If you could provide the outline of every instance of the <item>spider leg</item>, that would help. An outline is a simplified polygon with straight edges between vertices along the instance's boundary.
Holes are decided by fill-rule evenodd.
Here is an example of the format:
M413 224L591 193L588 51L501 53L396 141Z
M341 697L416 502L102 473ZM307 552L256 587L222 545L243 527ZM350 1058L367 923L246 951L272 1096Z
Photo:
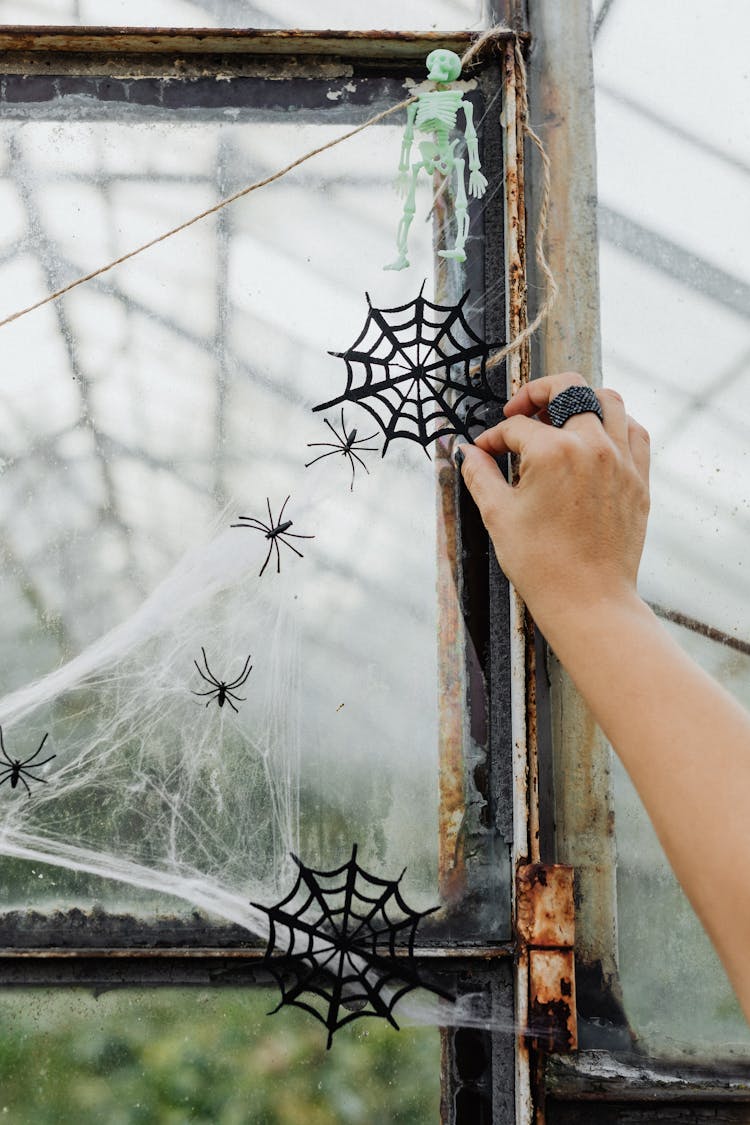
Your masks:
M226 700L229 704L232 709L238 714L239 712L232 702L232 700L227 696L229 695L225 695Z
M270 506L270 500L267 496L267 506L269 517L269 527L271 530L275 526ZM281 522L280 517L278 522Z
M328 420L329 419L324 419L324 423L326 424L333 434L339 443L346 438L341 439L335 428Z
M273 529L255 518L240 516L239 519L245 522L235 523L230 525L231 527L248 528L260 530L266 532L267 532Z
M55 758L58 755L53 755L47 759L46 759L41 762L36 762L33 768L40 768ZM22 766L26 765L22 762ZM28 762L32 759L27 759Z
M29 797L31 796L31 791L26 781L23 776L19 773L19 779L23 784L26 790Z
M13 762L8 756L4 746L3 738L2 733L2 728L0 725L0 749L2 750L2 754L6 761L12 766Z
M307 443L307 447L326 447L335 450L341 449L340 443L317 442L319 443Z
M9 780L12 775L12 772L9 768L6 772L5 770L5 776L0 780L0 784L1 786L4 782Z
M350 451L350 456L362 465L362 466L369 475L369 470L366 465L362 458L357 455L354 451Z
M194 664L199 673L204 680L204 681L212 684L218 688L218 682L211 676L205 675L198 665L194 659Z
M25 760L22 764L23 766L28 762L33 761L33 759L37 757L38 754L42 749L46 741L48 736L48 731L43 737L41 742L35 753Z
M323 454L316 457L310 462L305 464L305 467L309 467L321 459L331 456L340 451L340 447L338 446ZM316 443L319 444L328 444L326 443Z
M290 536L295 538L312 539L317 536L311 535L305 535L294 533L288 532L284 532L277 537L283 540Z
M275 549L277 558L277 574L281 573L280 572L280 552L278 544L277 537L274 537L273 541L273 545Z
M287 547L293 551L300 558L304 557L302 553L298 550L291 544L287 542L285 538L281 536L279 536ZM277 547L277 554L278 552L278 545ZM306 536L305 538L311 538Z
M290 495L288 495L284 502L278 517L277 522L275 526L279 526L282 523L284 511L288 502L290 498Z
M36 782L40 782L46 784L48 783L47 780L39 777L37 777L28 771L25 771L28 777ZM23 781L24 779L21 775L20 779Z
M191 694L195 694L197 696L203 696L203 697L216 694L218 693L218 688L214 688L206 692L201 692L191 691Z
M242 685L249 675L252 670L252 665L250 665L251 655L249 655L246 661L241 674L236 680L225 685L226 688L234 688Z
M241 697L237 696L235 692L226 691L225 695L228 700L234 699L238 701L245 702L247 697Z
M276 540L272 538L269 544L269 548L265 560L261 569L259 573L259 577L261 577L265 570L271 555L272 550Z
M345 451L351 465L351 475L350 492L353 492L353 488L355 477L355 468L354 459L352 453L350 449Z
M197 660L193 660L192 663L195 664L198 669L198 674L203 678L204 678L207 684L212 684L216 687L218 687L219 683L217 678L208 666L208 658L206 655L206 649L201 644L200 650L204 656L204 662L208 675L202 673Z

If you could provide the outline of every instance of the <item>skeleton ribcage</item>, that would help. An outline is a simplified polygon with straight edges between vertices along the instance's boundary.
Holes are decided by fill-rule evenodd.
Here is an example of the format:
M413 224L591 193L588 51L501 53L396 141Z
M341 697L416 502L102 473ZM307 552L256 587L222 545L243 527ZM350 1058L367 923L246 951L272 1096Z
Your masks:
M421 96L417 109L415 124L418 130L425 132L430 132L446 130L451 131L456 125L457 113L462 101L462 95L460 91L436 91Z

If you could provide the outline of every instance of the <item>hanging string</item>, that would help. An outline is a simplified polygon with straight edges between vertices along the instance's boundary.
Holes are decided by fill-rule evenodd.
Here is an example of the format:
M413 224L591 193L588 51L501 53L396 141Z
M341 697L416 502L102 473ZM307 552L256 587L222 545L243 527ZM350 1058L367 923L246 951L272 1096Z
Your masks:
M361 124L332 140L307 152L277 171L241 189L181 223L92 271L77 278L41 299L7 316L0 321L0 328L58 299L79 286L107 272L208 217L247 195L281 179L294 169L316 156L346 141L417 101L417 96L413 95L371 117ZM487 367L494 367L509 354L519 348L539 326L552 308L557 296L558 288L544 253L544 238L546 230L550 195L550 163L542 142L528 123L528 111L526 69L517 38L515 48L520 78L520 108L522 132L535 144L541 157L543 172L542 194L535 241L535 256L546 283L545 299L534 320L508 344L488 360ZM462 68L474 59L487 43L510 33L510 29L500 26L494 26L475 39L461 57Z

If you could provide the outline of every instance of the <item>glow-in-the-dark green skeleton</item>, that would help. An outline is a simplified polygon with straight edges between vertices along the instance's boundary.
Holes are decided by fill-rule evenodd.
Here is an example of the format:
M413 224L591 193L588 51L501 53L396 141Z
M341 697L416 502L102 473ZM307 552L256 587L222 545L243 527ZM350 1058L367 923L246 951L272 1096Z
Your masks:
M447 178L455 172L455 197L454 208L457 228L455 244L452 250L439 251L441 257L465 262L465 245L469 230L466 187L464 182L465 160L454 155L461 137L451 139L451 132L455 129L459 109L463 110L466 122L465 136L469 163L469 194L478 198L484 195L488 182L480 170L476 130L473 123L473 107L460 90L448 88L446 84L455 81L461 73L461 61L458 55L447 49L436 49L427 56L428 79L436 83L436 89L418 94L418 100L408 107L406 128L402 144L398 183L399 188L407 194L397 234L398 258L384 269L398 270L408 267L407 248L408 232L414 217L417 180L422 169L431 176L436 170ZM418 143L421 160L411 164L411 151L415 131L432 134L433 140Z

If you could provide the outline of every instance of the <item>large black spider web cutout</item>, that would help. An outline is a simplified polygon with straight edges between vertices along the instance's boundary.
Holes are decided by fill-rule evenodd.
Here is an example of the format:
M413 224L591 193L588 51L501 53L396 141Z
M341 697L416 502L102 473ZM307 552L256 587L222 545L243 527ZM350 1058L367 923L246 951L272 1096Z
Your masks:
M413 951L417 928L422 918L439 908L422 912L412 911L401 896L399 884L404 872L395 880L385 880L366 873L356 862L357 846L353 846L350 860L330 872L309 868L292 854L299 871L292 891L274 907L252 904L269 915L269 933L265 964L279 985L281 998L272 1015L285 1005L296 1006L311 1014L328 1028L327 1049L331 1047L334 1032L354 1020L365 1017L382 1017L398 1030L392 1011L400 998L417 987L425 987L449 999L454 997L431 984L426 986L414 968Z
M318 412L347 401L360 405L374 417L385 434L383 456L393 438L406 438L421 444L427 453L429 445L445 435L460 435L471 441L471 426L489 424L489 407L506 402L491 389L485 365L491 348L471 329L463 310L470 292L466 291L456 306L434 305L423 296L424 282L417 299L405 305L387 309L375 309L366 293L369 308L366 322L357 340L346 351L328 353L344 360L347 367L347 386L340 396L312 408Z

